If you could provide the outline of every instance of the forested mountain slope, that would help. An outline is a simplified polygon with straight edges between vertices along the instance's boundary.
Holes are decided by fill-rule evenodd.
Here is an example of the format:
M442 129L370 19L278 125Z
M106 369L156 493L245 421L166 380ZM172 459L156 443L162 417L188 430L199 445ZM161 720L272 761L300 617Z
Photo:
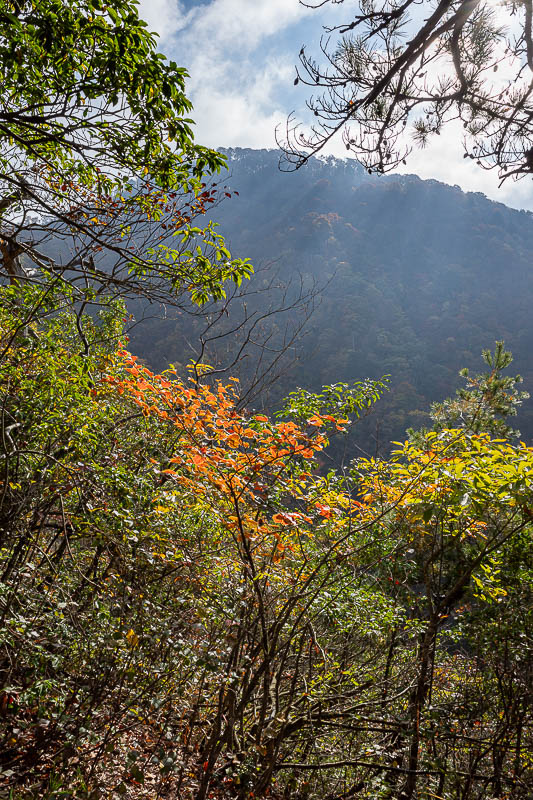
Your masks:
M503 338L515 356L515 368L524 375L526 389L533 387L533 366L531 362L533 287L533 215L488 200L484 195L411 176L371 176L353 162L333 159L315 160L295 174L279 172L277 151L226 150L230 173L222 180L239 193L213 210L233 253L250 257L257 269L272 262L281 279L309 287L314 282L320 292L304 336L290 352L298 357L284 371L276 390L255 399L255 405L269 404L298 385L310 388L334 382L391 374L391 390L358 434L367 449L402 436L406 426L423 424L429 402L452 394L458 384L457 371L464 366L478 368L480 350ZM201 324L183 316L176 321L144 323L132 333L134 348L159 368L167 361L185 361L184 339L192 344ZM518 422L524 438L533 437L533 411L525 405ZM227 327L240 316L238 299L223 320ZM258 290L267 280L260 272L250 286ZM258 302L264 305L272 292ZM252 370L250 358L244 369Z
M410 179L377 181L346 164L317 162L295 176L278 174L275 153L229 153L232 174L211 185L226 159L193 141L184 69L160 54L134 0L0 1L0 68L4 77L0 142L0 800L530 800L533 781L533 447L516 440L507 422L524 397L506 371L513 358L501 343L484 353L485 373L469 379L459 396L428 409L428 398L448 395L456 368L494 338L505 336L526 370L531 219L439 186ZM402 435L407 422L429 423L383 458L352 457ZM391 372L393 390L382 404L383 381L344 384L341 380ZM232 244L245 258L233 257L212 223L225 221ZM346 465L329 470L346 430ZM289 392L282 414L256 413ZM351 423L376 403L380 411L352 429ZM317 393L294 388L335 382ZM250 282L249 254L258 268Z

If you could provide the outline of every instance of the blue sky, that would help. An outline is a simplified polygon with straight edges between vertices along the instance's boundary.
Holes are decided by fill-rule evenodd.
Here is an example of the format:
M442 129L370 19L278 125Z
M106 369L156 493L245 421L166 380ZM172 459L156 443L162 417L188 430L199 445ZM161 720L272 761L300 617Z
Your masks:
M275 147L275 126L285 124L288 113L294 111L299 119L306 120L305 103L307 87L293 85L299 49L305 43L309 52L319 54L319 43L323 25L347 20L357 4L354 0L327 5L317 10L306 9L295 0L140 0L140 12L152 29L160 34L160 50L190 71L188 93L195 105L194 114L197 141L210 146ZM425 150L413 152L404 171L458 185L468 191L481 191L494 199L515 207L533 209L533 185L530 177L516 183L507 182L500 190L496 174L482 171L471 161L463 159L460 130L450 127ZM328 151L343 158L345 151L340 138Z

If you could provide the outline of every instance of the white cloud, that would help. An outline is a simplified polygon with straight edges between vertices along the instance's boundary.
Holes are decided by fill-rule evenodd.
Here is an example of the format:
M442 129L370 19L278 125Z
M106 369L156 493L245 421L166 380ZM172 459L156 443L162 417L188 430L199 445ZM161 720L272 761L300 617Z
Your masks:
M285 122L286 110L280 107L275 95L280 83L289 83L292 75L292 63L271 60L256 69L249 63L245 63L231 81L227 81L229 71L215 61L211 66L209 83L194 81L194 115L199 139L205 144L211 146L229 146L258 148L275 147L275 127Z
M529 178L516 182L508 180L500 188L497 170L484 170L469 158L465 159L462 144L463 131L461 123L451 121L442 131L441 136L433 136L427 148L413 151L405 166L400 171L406 173L415 173L424 178L432 178L452 185L457 184L465 191L482 192L492 199L519 208L533 208L532 186Z
M194 10L187 12L183 9L182 4L177 0L140 0L139 5L139 16L146 21L151 32L159 33L159 43L162 48L169 43L172 38L181 30L187 26L195 15L196 11Z
M320 25L334 13L338 19L343 8L328 6L324 12L306 9L296 0L218 0L186 7L185 0L141 0L140 13L161 36L161 49L188 69L191 77L186 90L193 102L197 141L210 146L275 147L275 125L284 125L291 109L303 105L305 95L300 86L291 92L295 64L302 37L316 48L320 33ZM461 126L451 123L444 128L440 137L434 136L426 150L414 151L403 171L461 186L465 190L483 192L493 199L518 207L533 208L533 188L529 178L517 183L506 182L499 190L496 172L485 172L469 159L463 159ZM346 153L339 136L325 152L343 157ZM509 78L509 71L503 66L492 78L501 81Z
M275 147L274 132L276 125L285 120L286 114L278 97L285 87L291 86L294 75L294 54L277 52L277 37L302 17L305 11L296 0L255 0L252 8L249 0L214 0L209 5L197 6L186 15L181 7L177 6L178 22L167 19L166 28L175 31L172 41L167 38L166 52L187 67L191 77L187 84L187 91L193 102L196 137L202 143L211 146ZM170 0L158 0L168 12Z
M237 47L232 56L237 59L255 49L264 38L274 34L302 17L302 9L295 0L256 0L252 3L248 0L214 0L209 6L205 6L197 14L192 35L199 38L199 45L220 49Z

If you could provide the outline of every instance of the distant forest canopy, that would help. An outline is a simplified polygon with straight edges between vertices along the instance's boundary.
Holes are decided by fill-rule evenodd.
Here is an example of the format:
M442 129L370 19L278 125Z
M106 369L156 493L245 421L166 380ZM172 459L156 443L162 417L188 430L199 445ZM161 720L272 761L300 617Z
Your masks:
M277 363L272 375L281 374L275 385L267 380L249 395L251 406L271 409L297 385L313 391L324 384L390 375L390 391L377 405L371 416L359 423L355 442L368 452L387 451L389 442L403 437L406 428L425 425L430 402L447 398L462 384L457 372L464 366L479 372L481 351L502 339L515 357L513 368L524 376L524 389L533 389L532 345L533 341L533 282L531 278L533 246L533 215L490 201L480 193L464 193L461 189L411 175L373 176L351 160L312 159L305 168L291 174L279 172L277 150L225 149L230 173L219 181L240 194L215 207L211 215L219 222L232 253L250 258L258 274L242 291L244 298L236 297L206 338L231 329L242 320L244 302L247 314L282 304L283 289L272 287L289 282L287 307L299 293L315 295L298 308L267 318L259 327L271 357L287 338L286 325L304 328ZM171 361L182 367L199 353L198 338L206 323L182 311L172 319L149 319L136 326L131 333L131 348L158 370ZM216 366L231 363L240 342L239 333L208 343L201 360ZM533 440L533 404L526 402L515 421L526 441ZM252 379L260 347L231 370L241 374L244 389Z

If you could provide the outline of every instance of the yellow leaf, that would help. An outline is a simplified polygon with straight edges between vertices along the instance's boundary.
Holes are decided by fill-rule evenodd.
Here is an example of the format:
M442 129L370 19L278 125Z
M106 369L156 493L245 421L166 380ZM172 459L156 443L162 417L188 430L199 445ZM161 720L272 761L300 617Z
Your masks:
M132 629L131 629L127 632L126 637L128 644L132 647L136 647L139 643L139 639L138 637Z

